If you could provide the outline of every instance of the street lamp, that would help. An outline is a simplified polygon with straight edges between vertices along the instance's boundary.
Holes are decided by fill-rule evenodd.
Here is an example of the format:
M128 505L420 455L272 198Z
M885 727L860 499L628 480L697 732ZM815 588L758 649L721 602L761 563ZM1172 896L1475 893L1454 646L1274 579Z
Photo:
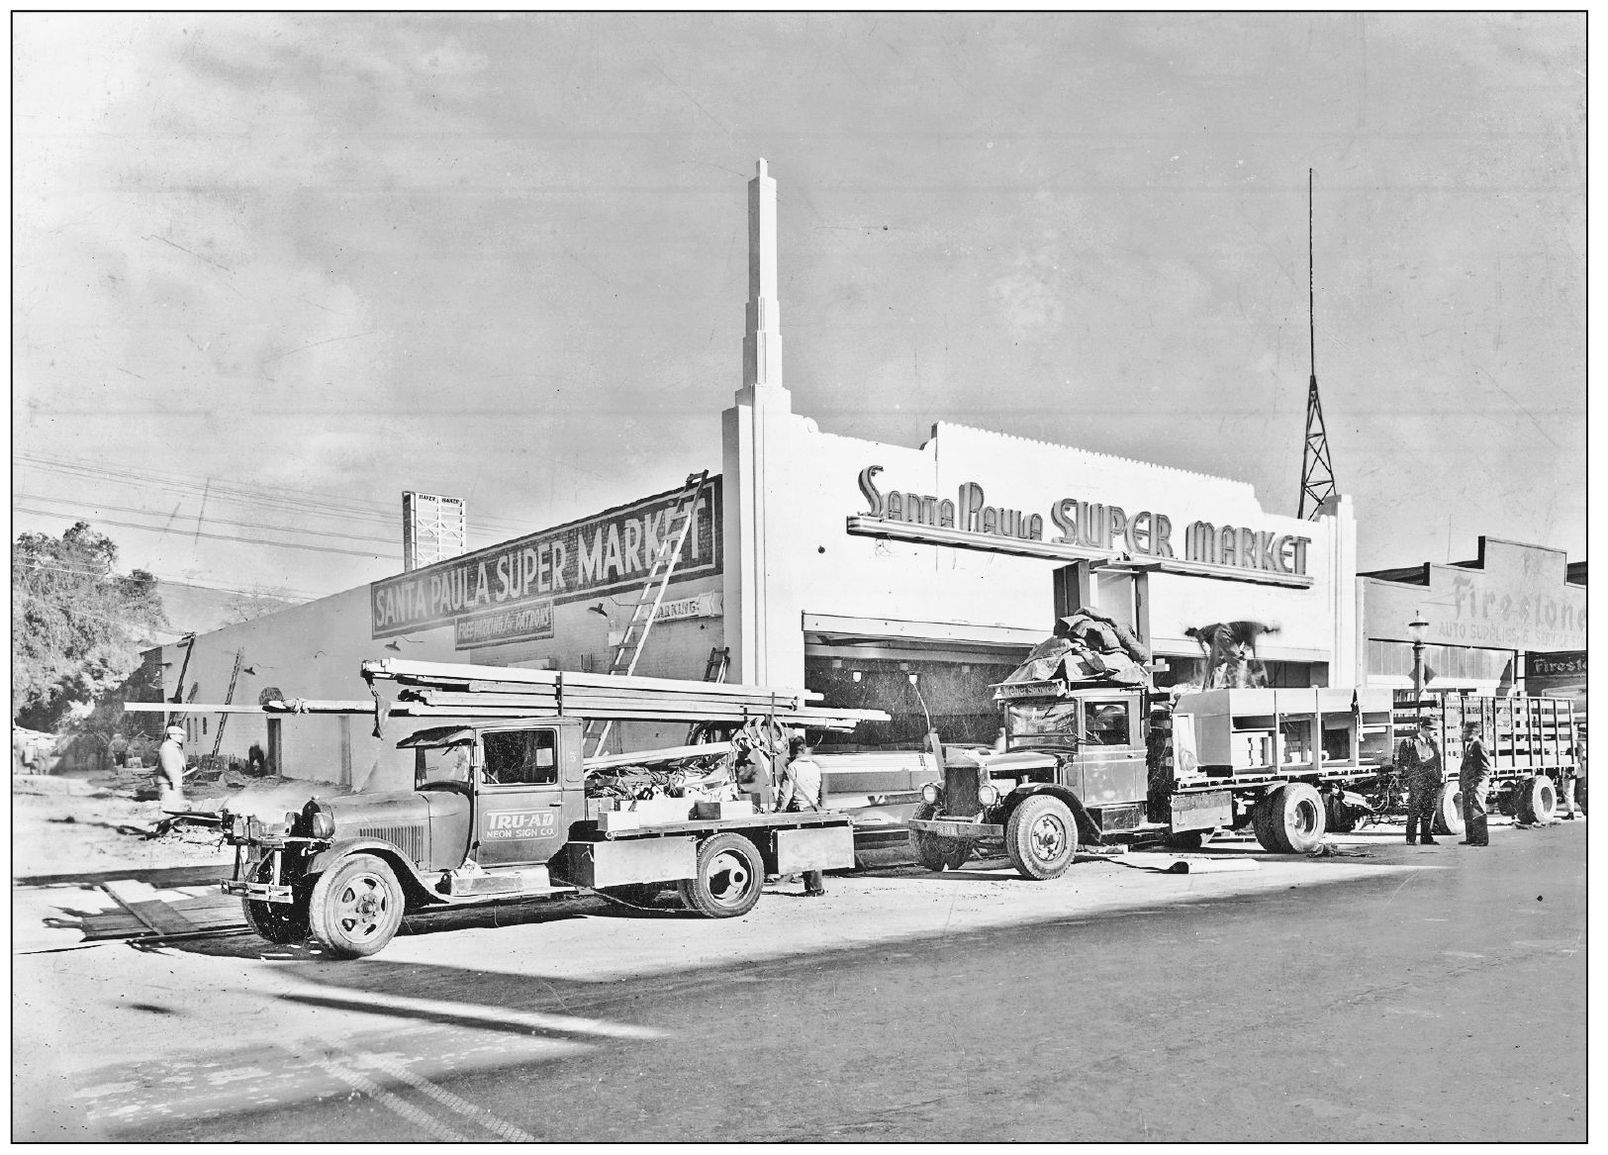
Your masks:
M1429 625L1419 610L1407 626L1412 641L1413 659L1413 670L1414 710L1415 716L1420 715L1424 684L1424 638Z

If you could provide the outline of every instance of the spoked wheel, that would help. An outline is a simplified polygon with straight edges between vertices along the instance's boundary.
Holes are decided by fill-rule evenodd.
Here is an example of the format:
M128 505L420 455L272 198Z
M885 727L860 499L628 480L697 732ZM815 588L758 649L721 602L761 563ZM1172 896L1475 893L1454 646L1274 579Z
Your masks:
M1043 794L1027 797L1013 810L1005 825L1005 847L1011 862L1024 878L1044 880L1061 876L1073 862L1077 844L1077 829L1070 808L1058 798Z
M958 869L970 855L971 845L964 841L946 838L913 829L910 833L918 864L931 871L941 871L945 869ZM929 820L938 813L939 807L934 803L924 803L913 816L916 820Z
M372 955L384 947L399 928L404 911L404 896L394 873L387 863L374 855L358 854L346 859L319 878L312 891L309 914L313 936L334 957L351 958Z
M752 842L738 834L728 832L714 835L702 843L698 849L696 877L676 883L681 899L686 907L710 918L729 918L746 914L759 900L764 878L764 867L758 851Z

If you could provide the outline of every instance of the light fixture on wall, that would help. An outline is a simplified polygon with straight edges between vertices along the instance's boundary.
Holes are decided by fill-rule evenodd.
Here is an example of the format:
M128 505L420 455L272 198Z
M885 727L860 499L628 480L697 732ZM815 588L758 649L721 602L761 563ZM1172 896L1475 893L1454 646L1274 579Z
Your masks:
M601 602L596 605L589 607L588 612L596 613L606 618L609 616L607 608Z

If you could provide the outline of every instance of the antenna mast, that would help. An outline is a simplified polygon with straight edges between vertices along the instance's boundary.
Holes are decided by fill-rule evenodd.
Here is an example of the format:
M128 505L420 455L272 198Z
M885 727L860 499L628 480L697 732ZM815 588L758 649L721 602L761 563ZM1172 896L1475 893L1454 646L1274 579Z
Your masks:
M1301 496L1298 508L1298 518L1315 518L1322 503L1335 494L1334 478L1320 401L1315 366L1315 306L1313 246L1312 172L1309 167L1309 354L1311 367L1306 412L1306 430L1303 455ZM1311 502L1310 515L1307 509L1309 498Z

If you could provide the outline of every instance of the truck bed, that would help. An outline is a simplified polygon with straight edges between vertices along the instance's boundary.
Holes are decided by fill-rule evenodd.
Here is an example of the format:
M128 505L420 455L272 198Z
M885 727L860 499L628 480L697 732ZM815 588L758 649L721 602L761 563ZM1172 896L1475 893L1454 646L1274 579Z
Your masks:
M695 819L608 831L600 830L595 822L578 823L572 841L612 841L681 834L701 834L726 830L737 831L749 829L796 829L852 825L851 816L840 812L823 811L760 814L726 819Z

